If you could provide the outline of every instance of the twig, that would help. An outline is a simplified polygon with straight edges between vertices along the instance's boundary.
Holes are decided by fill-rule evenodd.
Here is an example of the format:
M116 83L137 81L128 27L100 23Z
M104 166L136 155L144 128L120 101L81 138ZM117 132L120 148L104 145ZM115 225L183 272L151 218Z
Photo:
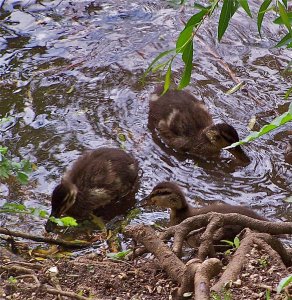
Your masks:
M15 277L18 279L32 278L34 280L37 287L38 289L41 285L41 284L36 275L32 274L27 274L29 275L22 275Z
M42 242L51 244L55 244L61 246L69 248L83 248L87 247L91 245L91 243L87 242L82 242L66 241L59 239L47 238L28 234L20 232L12 231L2 227L0 227L0 234L3 234L16 237L20 237L25 239L29 239L38 242Z

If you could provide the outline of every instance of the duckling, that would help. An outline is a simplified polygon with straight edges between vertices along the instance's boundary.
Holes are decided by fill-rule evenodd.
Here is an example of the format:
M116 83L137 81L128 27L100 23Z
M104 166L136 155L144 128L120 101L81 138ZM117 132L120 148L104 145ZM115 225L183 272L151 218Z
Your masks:
M231 213L238 213L256 219L263 220L267 220L262 217L252 210L246 207L242 206L236 206L225 204L212 204L204 207L198 208L191 207L187 202L184 194L180 188L176 183L172 182L163 182L158 184L154 187L152 191L147 197L143 199L142 204L144 206L155 206L167 208L171 208L170 217L170 226L178 224L188 217L204 214L211 212L215 212L224 214Z
M159 86L156 89L150 100L149 121L148 126L153 133L157 130L163 142L174 150L180 153L188 153L194 156L201 157L207 157L218 156L221 149L234 143L239 141L239 137L237 132L234 127L226 123L214 124L211 116L208 111L206 106L186 91L176 90L169 90L164 95L160 96L164 89ZM250 159L239 146L227 150L241 161L248 163Z
M99 149L86 152L74 162L71 169L64 174L60 184L56 186L53 192L51 201L52 207L50 217L72 216L77 219L87 219L93 212L98 211L102 214L102 210L97 210L110 206L110 210L115 211L115 206L120 205L121 207L128 206L128 202L133 199L138 187L138 174L139 168L137 160L127 153L120 149L112 148L99 148ZM55 224L48 220L45 226L46 231L52 231Z

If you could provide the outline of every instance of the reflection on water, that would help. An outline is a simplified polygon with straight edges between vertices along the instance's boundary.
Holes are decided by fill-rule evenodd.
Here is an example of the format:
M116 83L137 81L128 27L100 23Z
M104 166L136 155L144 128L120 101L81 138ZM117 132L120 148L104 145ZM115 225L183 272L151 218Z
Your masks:
M167 154L154 142L147 126L149 97L160 78L156 74L149 77L144 87L140 82L141 76L154 57L159 53L172 47L179 31L183 26L180 20L187 18L186 12L180 12L167 1L156 2L141 0L135 3L131 1L28 1L5 1L1 9L0 68L0 111L2 115L9 114L14 116L9 124L4 124L1 129L2 144L9 147L13 154L30 158L38 167L28 187L12 184L7 187L2 186L0 204L10 201L20 201L29 206L40 206L49 211L50 194L66 168L83 150L103 146L113 146L122 147L137 157L144 172L138 199L146 195L161 180L175 180L183 187L190 198L200 202L217 201L252 206L261 213L274 219L292 219L284 199L291 195L292 168L284 159L284 150L288 137L287 130L292 128L290 124L244 147L253 161L246 167L236 164L227 152L223 152L221 161L201 161L183 160ZM276 29L272 25L264 24L262 40L258 37L256 24L239 12L220 45L216 41L214 20L207 21L199 40L195 42L196 53L193 76L189 90L207 105L216 122L220 120L233 125L242 137L248 134L247 124L252 117L256 116L255 131L286 110L289 104L283 100L283 94L291 83L282 71L289 58L287 50L271 48L281 34L281 29ZM31 217L16 218L10 215L1 215L1 224L39 232L43 230L43 221L31 221ZM239 78L247 83L246 88L229 97L225 92L234 85L229 73L222 66L218 57L222 58ZM166 215L147 211L141 217L139 222L151 222ZM183 67L179 62L174 68L174 81L178 81Z

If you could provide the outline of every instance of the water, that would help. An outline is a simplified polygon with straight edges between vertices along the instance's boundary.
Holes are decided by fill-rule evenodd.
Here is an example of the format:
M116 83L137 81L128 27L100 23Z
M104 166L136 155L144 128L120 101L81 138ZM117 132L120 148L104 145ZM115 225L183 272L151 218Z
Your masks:
M68 165L80 155L84 149L92 149L102 146L122 147L136 156L144 173L137 201L149 193L158 182L165 180L176 180L185 190L190 201L204 203L214 201L251 206L261 214L276 220L292 220L289 205L283 201L292 193L292 168L284 161L284 151L291 123L244 147L251 158L251 164L245 167L235 163L227 152L222 153L222 158L218 162L179 160L165 153L153 140L147 126L149 97L158 81L162 80L159 74L150 75L144 86L139 82L143 73L157 54L174 46L176 37L183 26L181 20L186 20L191 9L179 10L179 6L169 1L100 1L28 1L2 1L0 34L0 114L14 116L9 124L4 124L1 129L1 143L9 148L14 155L28 158L39 166L27 186L21 186L13 182L1 184L0 204L15 201L50 211L50 195ZM292 56L287 50L272 48L284 31L265 21L263 28L263 39L258 36L256 23L240 12L236 15L220 45L216 40L216 16L206 22L195 44L194 70L189 90L200 100L204 101L216 121L225 121L233 125L242 137L248 134L247 124L252 117L256 118L254 130L258 129L286 110L290 102L283 100L283 95L291 83L291 79L283 71ZM29 216L2 215L0 224L9 228L42 234L45 221ZM136 222L150 223L167 217L166 211L148 211L143 213ZM230 96L224 93L236 84L231 79L231 72L247 84L245 88ZM179 61L174 66L173 80L178 83L183 67ZM126 142L121 139L121 135L126 136ZM231 71L225 69L227 63Z

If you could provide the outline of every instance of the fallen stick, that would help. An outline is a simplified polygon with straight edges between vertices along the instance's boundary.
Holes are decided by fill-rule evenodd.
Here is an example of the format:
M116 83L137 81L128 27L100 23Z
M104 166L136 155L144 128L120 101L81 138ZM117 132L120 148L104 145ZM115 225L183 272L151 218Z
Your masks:
M87 247L91 245L91 243L84 241L85 242L77 241L79 242L73 241L66 241L59 239L47 238L39 236L32 235L20 232L8 230L8 229L1 227L0 228L0 234L2 234L10 236L18 237L31 240L38 242L42 242L51 244L55 244L61 246L69 248L83 248Z

